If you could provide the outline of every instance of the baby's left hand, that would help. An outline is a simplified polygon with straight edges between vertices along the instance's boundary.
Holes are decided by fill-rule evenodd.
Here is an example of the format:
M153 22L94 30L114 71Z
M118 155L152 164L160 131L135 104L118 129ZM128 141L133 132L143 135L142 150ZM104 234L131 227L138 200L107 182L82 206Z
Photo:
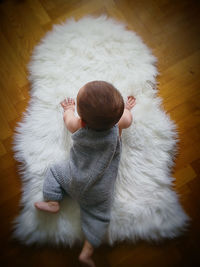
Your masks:
M64 110L65 111L68 109L73 109L71 110L75 111L75 102L73 98L67 98L67 100L65 99L61 102L60 103Z

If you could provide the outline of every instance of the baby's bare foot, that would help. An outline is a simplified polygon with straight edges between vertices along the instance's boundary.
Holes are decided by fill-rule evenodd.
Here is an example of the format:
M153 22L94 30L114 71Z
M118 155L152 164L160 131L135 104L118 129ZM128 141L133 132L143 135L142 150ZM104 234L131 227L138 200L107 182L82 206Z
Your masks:
M132 96L128 96L128 99L125 105L125 108L129 110L130 110L134 107L136 103L136 99Z
M71 109L74 111L75 109L75 102L73 98L69 98L65 99L61 102L60 103L64 110Z
M92 258L91 257L94 251L94 249L92 245L86 240L85 239L84 245L81 252L79 256L79 261L84 264L90 267L94 267L96 266Z
M59 203L54 201L49 201L47 202L37 202L34 204L37 209L49 212L54 213L58 212L60 207L59 208Z
M91 257L89 257L86 255L83 254L79 256L79 261L87 266L92 267L96 267L95 263L94 262Z

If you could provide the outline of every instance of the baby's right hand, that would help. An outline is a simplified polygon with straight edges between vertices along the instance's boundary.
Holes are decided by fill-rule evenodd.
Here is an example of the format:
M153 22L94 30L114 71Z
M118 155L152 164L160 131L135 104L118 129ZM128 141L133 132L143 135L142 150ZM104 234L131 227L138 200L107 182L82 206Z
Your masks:
M134 107L136 103L136 99L132 96L128 96L128 99L125 105L125 108L129 110L130 110Z

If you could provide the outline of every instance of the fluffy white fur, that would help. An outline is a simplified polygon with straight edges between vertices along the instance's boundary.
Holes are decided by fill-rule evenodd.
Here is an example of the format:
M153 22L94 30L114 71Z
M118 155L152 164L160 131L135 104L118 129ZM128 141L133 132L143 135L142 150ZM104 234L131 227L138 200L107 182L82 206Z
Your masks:
M55 25L52 31L47 34L35 49L29 66L30 80L32 86L30 102L22 122L17 125L14 141L15 158L21 163L20 171L23 182L22 210L14 223L15 227L14 236L26 244L39 243L65 244L71 246L76 242L81 243L84 237L81 230L79 208L78 204L71 199L66 197L61 204L61 211L56 215L38 211L34 207L34 202L42 199L42 189L45 169L52 163L67 158L71 144L71 135L64 126L63 117L63 111L59 103L66 97L76 97L78 90L87 82L94 80L104 80L110 82L120 90L125 100L128 95L135 95L137 104L132 111L133 117L133 122L131 127L123 131L122 137L123 147L122 156L115 191L115 196L111 214L111 221L105 241L111 245L116 241L129 240L133 242L138 239L153 240L160 240L164 238L174 238L187 226L188 218L179 203L177 195L172 189L172 183L171 170L176 149L177 135L174 124L162 109L161 104L161 99L157 97L156 84L156 77L158 73L155 66L156 59L151 52L136 34L127 30L125 25L103 15L97 18L89 16L77 21L71 19L60 25Z

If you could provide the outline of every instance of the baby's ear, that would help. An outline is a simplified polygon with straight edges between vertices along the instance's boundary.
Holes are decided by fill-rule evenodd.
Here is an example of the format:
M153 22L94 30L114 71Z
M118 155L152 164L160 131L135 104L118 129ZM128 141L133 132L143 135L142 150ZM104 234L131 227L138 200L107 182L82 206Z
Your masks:
M81 126L84 128L86 125L85 121L82 119L81 120Z

